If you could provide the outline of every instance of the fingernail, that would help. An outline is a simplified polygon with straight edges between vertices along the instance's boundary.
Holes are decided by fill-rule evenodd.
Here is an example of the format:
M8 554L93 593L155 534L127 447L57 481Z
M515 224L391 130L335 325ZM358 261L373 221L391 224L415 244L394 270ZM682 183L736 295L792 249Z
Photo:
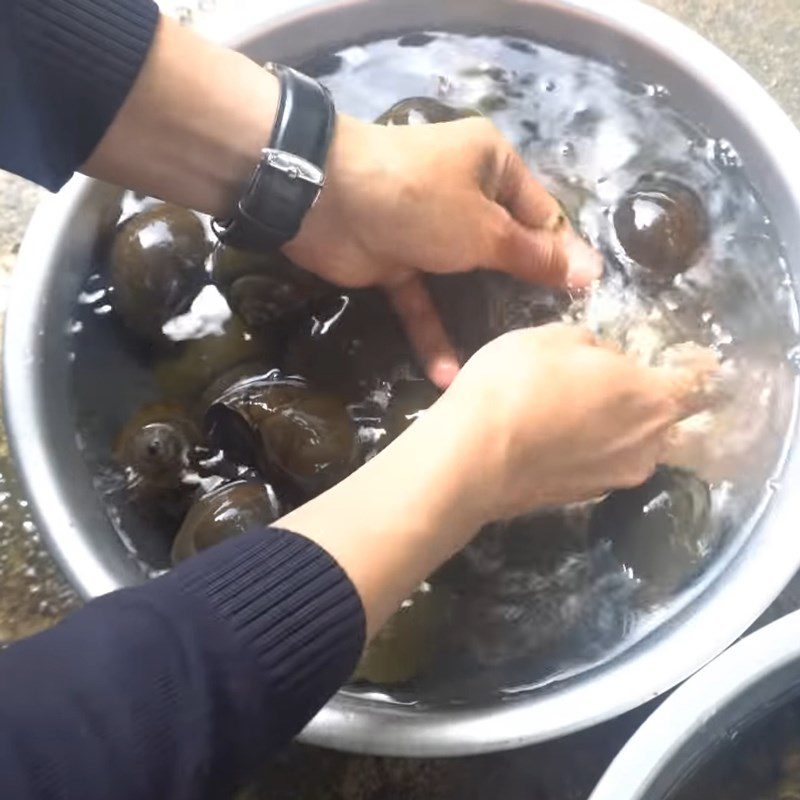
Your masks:
M586 288L601 277L603 268L602 255L579 237L575 236L565 242L568 264L567 283L568 287L577 289Z
M458 361L451 357L443 356L437 358L429 364L428 371L428 377L437 387L443 390L447 389L454 380L460 369Z

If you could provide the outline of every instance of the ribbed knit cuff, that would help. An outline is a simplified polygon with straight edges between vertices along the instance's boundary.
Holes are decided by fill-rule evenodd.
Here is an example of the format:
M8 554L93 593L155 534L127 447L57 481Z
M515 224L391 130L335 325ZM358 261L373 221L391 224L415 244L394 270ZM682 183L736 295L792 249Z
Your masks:
M10 22L15 33L21 76L26 85L25 92L37 117L45 147L44 174L31 176L50 188L57 188L87 159L122 105L142 66L154 37L159 15L158 8L153 0L17 0L15 17Z
M352 674L365 643L365 615L357 591L343 570L325 550L305 537L282 529L269 528L232 539L186 562L172 571L166 579L176 582L184 593L203 599L223 623L231 629L243 652L255 660L276 706L273 710L287 712L288 735L294 735Z
M31 59L44 67L56 68L75 90L94 97L123 98L136 78L152 40L158 16L158 8L153 0L21 0L19 7L20 32L24 38Z

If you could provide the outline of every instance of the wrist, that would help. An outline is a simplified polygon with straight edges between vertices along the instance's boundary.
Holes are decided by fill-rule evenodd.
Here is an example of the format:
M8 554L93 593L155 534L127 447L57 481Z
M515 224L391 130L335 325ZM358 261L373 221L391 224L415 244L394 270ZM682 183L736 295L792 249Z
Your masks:
M246 57L233 51L222 50L219 54L220 60L225 62L226 81L229 85L229 95L219 106L207 128L209 155L213 152L214 167L208 187L209 193L206 211L212 215L225 218L230 216L261 157L261 150L268 145L279 100L279 87L276 77Z

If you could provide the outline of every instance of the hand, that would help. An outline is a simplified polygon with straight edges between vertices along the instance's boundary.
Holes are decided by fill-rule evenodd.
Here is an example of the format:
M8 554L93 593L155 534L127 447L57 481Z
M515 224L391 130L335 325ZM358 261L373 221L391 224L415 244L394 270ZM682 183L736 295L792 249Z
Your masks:
M609 346L599 345L587 330L562 324L512 332L489 343L468 361L446 393L400 437L346 480L285 517L278 524L312 538L328 550L350 575L364 603L370 633L374 633L416 585L470 540L486 522L600 495L613 488L637 485L647 479L659 462L669 429L684 416L697 412L708 400L706 389L715 371L714 362L704 358L675 367L644 367Z
M371 126L340 114L327 163L326 186L318 202L307 215L297 237L283 249L298 264L344 286L384 285L430 378L441 387L447 386L460 368L431 299L418 276L419 272L460 272L483 266L508 272L526 280L582 288L600 273L600 257L577 236L563 218L555 200L535 181L511 147L487 120L475 119L443 124L406 127ZM82 169L87 174L221 218L229 217L271 131L270 121L280 97L276 78L243 55L215 46L166 17L162 17L146 60L126 100Z
M683 418L696 413L715 398L718 362L710 351L695 346L691 358L676 359L668 366L644 367L611 345L598 343L588 329L558 324L509 333L488 344L469 361L435 409L436 424L459 430L463 444L452 456L465 475L464 503L469 497L478 502L477 518L482 522L511 517L542 508L593 498L612 489L639 485L651 475L667 451L670 429Z
M419 273L455 273L482 267L503 271L525 280L553 286L587 287L601 272L600 256L575 234L554 198L535 180L511 146L488 120L472 119L432 125L388 127L363 123L341 115L329 157L326 186L317 204L308 213L298 236L283 249L295 262L340 286L384 286L431 380L444 389L452 381L460 365Z

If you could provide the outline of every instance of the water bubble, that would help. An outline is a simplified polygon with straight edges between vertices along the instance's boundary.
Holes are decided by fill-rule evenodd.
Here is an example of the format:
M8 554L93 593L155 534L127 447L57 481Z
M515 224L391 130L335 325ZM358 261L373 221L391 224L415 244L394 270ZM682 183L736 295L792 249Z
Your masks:
M434 41L436 37L431 34L420 32L415 33L411 33L400 37L397 42L398 46L403 47L415 48L424 46Z
M797 344L790 349L787 354L787 360L794 371L800 374L800 344Z
M107 290L104 288L96 290L89 290L80 292L77 299L77 302L82 305L92 305L105 297Z
M709 139L706 144L706 155L708 159L718 166L725 169L736 169L742 167L742 162L738 153L731 143L725 139L721 138L719 139Z
M454 84L450 78L446 76L439 75L437 78L437 94L441 97L446 97L452 93L454 88Z
M527 119L522 119L520 125L526 132L532 141L538 141L541 137L540 128L538 123Z
M529 55L536 55L538 51L534 45L527 41L511 39L505 41L506 46L513 50Z
M664 99L669 97L670 93L668 89L662 85L658 84L645 84L645 94L650 97L658 99Z
M565 142L560 146L559 151L560 154L564 160L570 163L574 163L576 160L576 150L575 145L571 142Z

